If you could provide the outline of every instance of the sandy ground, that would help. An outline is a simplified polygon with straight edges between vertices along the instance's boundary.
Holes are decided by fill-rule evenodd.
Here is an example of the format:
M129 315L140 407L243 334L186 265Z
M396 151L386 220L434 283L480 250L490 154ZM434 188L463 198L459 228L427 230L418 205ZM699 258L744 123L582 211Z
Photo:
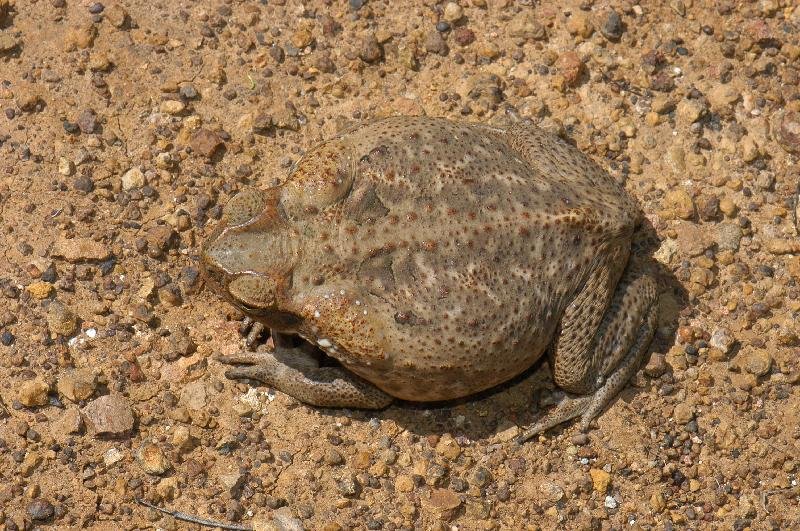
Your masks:
M193 527L135 503L136 499L222 522L282 529L788 529L800 527L798 503L800 250L795 213L800 145L800 10L790 0L630 2L623 1L549 2L498 0L425 1L97 2L67 0L0 0L0 478L0 522L7 529ZM546 363L494 392L432 409L404 403L376 413L313 409L277 392L228 381L212 355L241 350L240 314L204 288L197 269L198 248L219 220L222 205L242 187L273 185L307 149L352 122L393 114L423 114L475 121L489 120L505 103L573 141L623 182L638 201L657 239L655 255L665 273L657 333L648 364L586 437L570 424L517 448L509 440L554 402Z

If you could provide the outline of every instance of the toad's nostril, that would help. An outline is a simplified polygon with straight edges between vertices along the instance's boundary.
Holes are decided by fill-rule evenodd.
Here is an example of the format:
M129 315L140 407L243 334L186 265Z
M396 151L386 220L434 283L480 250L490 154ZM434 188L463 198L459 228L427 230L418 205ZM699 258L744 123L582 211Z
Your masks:
M264 191L253 189L249 189L241 192L235 196L229 201L224 210L225 222L230 226L235 226L244 224L250 221L265 209L267 202L266 195Z

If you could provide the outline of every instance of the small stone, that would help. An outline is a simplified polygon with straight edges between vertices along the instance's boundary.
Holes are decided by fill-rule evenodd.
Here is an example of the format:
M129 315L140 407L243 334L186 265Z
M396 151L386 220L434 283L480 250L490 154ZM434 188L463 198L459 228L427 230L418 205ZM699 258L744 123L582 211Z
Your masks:
M356 498L360 495L362 488L357 478L353 475L348 475L337 481L337 487L340 494L345 497L350 498Z
M547 39L547 32L545 26L538 21L530 12L525 12L517 15L512 18L508 25L508 33L510 36L529 40L543 40Z
M578 36L585 39L590 37L594 30L587 14L581 11L577 11L572 13L572 14L566 23L566 30L572 35Z
M84 109L78 116L76 122L81 132L85 134L90 134L94 132L97 126L97 117L95 113L92 109Z
M742 229L738 224L725 222L716 225L713 236L719 250L723 251L727 250L735 253L739 248L742 235Z
M591 468L589 472L593 483L594 490L600 494L604 494L607 492L611 482L611 477L609 473L602 469L595 468Z
M127 191L141 188L147 184L146 178L143 172L137 167L133 167L123 174L121 181L122 188Z
M428 501L432 508L438 512L442 519L448 521L454 518L462 503L460 496L456 493L449 489L438 488L432 490Z
M20 46L20 41L11 35L7 33L0 33L0 55L10 54L16 50Z
M441 55L442 56L446 56L449 50L446 42L441 33L436 31L431 31L426 35L424 46L427 52Z
M123 452L116 448L109 448L103 455L103 461L105 466L109 467L123 460L125 456Z
M612 496L608 495L607 497L606 495L604 502L604 506L608 509L615 509L618 507L618 503L616 499Z
M539 486L539 490L545 498L545 499L550 505L554 505L560 501L564 496L564 490L557 484L550 481L542 481Z
M676 111L679 119L688 125L693 123L700 119L706 111L704 106L696 99L683 99L678 103Z
M105 17L115 28L119 29L124 27L128 20L128 13L119 3L115 3L105 10Z
M371 34L362 41L359 56L365 63L375 63L379 61L383 58L383 50L380 44L377 40L374 34Z
M663 354L659 353L653 353L650 358L644 369L646 375L652 378L657 378L666 373L669 367Z
M75 169L74 163L70 160L64 157L60 157L58 165L58 171L60 175L66 176L70 176L74 173Z
M619 40L623 31L623 27L621 19L618 13L610 8L607 12L600 28L601 33L608 39L614 41Z
M414 488L415 485L413 480L410 476L406 475L398 475L395 481L395 489L401 492L411 492Z
M77 317L73 311L69 308L57 301L53 301L49 305L46 318L48 327L52 333L67 337L73 336L77 330Z
M18 399L24 406L29 407L44 406L49 402L48 397L49 389L49 385L41 379L35 379L24 382L20 387L18 395Z
M49 501L42 499L36 499L29 503L26 509L27 514L33 521L40 522L44 522L49 520L54 517L55 511L54 506Z
M492 61L493 60L500 56L500 49L496 43L492 42L482 42L477 49L477 53L479 57Z
M580 432L570 437L570 441L573 445L578 446L583 446L587 445L590 441L589 435L585 433Z
M223 147L223 139L216 133L207 129L200 129L191 136L190 145L193 151L199 155L204 157L211 158L219 148Z
M73 402L76 402L88 399L93 395L96 388L96 377L91 371L84 369L74 369L64 372L59 378L57 384L57 391L64 397Z
M91 23L86 23L79 26L71 28L66 32L64 44L65 51L73 51L76 49L86 49L92 47L97 33L97 28Z
M99 397L88 404L82 411L88 428L92 435L96 437L120 437L127 436L133 429L135 420L131 407L127 400L120 395L113 394Z
M712 109L718 112L726 113L730 111L730 108L739 100L741 95L734 87L729 84L717 84L707 94L707 98Z
M744 363L744 368L751 374L757 377L762 377L769 374L772 364L772 358L769 352L764 349L758 349L750 352L745 356Z
M78 191L82 192L87 193L91 192L94 188L94 183L91 177L87 175L83 174L76 177L73 183L73 188Z
M440 439L436 446L436 452L448 459L453 460L457 458L461 453L461 448L457 441L449 434L444 434Z
M661 513L666 507L666 501L663 495L659 492L656 492L651 495L650 500L650 505L652 509L656 513Z
M186 108L186 104L179 100L165 100L161 102L161 103L159 108L161 112L166 114L173 115L178 115L182 113Z
M679 188L668 191L663 200L662 205L667 216L671 219L680 219L689 220L693 218L695 214L695 205L691 196L684 188Z
M443 15L445 20L451 24L454 24L462 19L463 15L463 8L456 2L451 1L446 4L443 11Z
M454 33L454 38L457 44L461 46L467 46L475 41L475 33L471 30L465 27L457 27Z
M749 135L745 135L740 142L740 149L742 160L745 162L751 162L757 159L761 155L759 147L754 138Z
M61 238L55 243L52 254L55 257L60 257L71 263L88 262L102 262L108 260L111 255L109 247L100 242L95 241L87 238L79 238L69 239Z
M733 347L736 341L734 337L728 329L723 327L717 327L712 333L709 342L710 346L720 349L724 354L728 354Z
M310 30L306 28L298 28L292 35L290 40L293 46L299 49L302 49L310 45L313 41L313 36Z
M198 97L198 93L196 89L193 84L189 83L182 83L179 89L179 94L184 98L190 100L196 99Z
M84 426L80 413L77 408L68 406L63 412L59 414L53 423L53 430L60 440L65 440L73 435L81 432Z
M561 54L557 60L556 65L568 86L573 87L577 85L580 80L582 73L584 69L584 65L577 53L573 51L568 51Z
M164 474L171 469L171 464L164 453L158 445L150 441L145 441L139 448L136 453L136 457L143 471L151 475L160 475Z
M719 207L723 214L727 217L733 217L737 213L738 209L735 203L729 198L726 197L721 199L719 203Z
M680 425L684 425L694 418L694 407L691 403L682 402L675 406L673 413L673 418L676 423Z
M52 293L54 289L53 285L47 282L42 281L38 281L30 284L26 287L26 291L35 299L39 300L43 300L49 297Z
M775 136L777 141L787 152L794 153L800 153L800 113L793 111L783 111L776 120L777 126L775 129Z
M273 531L305 531L305 527L300 519L293 516L290 508L286 507L281 507L273 513L273 519L270 523L273 527ZM254 527L254 531L257 531Z

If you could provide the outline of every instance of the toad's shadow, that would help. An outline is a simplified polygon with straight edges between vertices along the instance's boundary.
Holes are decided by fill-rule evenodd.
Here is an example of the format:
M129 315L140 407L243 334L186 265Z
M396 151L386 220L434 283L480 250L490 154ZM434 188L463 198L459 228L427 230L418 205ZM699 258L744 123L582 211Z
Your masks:
M384 411L351 411L352 418L366 421L372 418L394 421L401 427L418 436L439 435L446 433L474 440L489 439L515 425L521 428L532 424L554 403L559 391L552 380L545 355L528 369L513 379L485 391L456 400L422 403L398 401ZM653 227L646 219L635 234L632 251L657 281L661 298L656 333L645 357L647 361L654 352L665 353L674 343L679 314L688 304L688 294L673 273L652 256L661 244ZM630 405L642 389L628 384L610 405L620 398ZM573 428L574 420L552 429L550 433ZM340 417L342 410L325 409L323 413ZM621 414L633 417L640 408L634 407Z

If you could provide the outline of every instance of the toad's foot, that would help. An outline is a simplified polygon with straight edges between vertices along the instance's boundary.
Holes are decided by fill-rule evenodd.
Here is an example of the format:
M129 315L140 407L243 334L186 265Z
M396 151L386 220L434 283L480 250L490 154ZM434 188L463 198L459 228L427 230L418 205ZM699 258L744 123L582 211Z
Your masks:
M365 380L341 367L319 367L316 359L301 348L277 347L275 352L242 352L232 356L221 356L217 358L220 362L237 366L226 371L226 377L233 379L247 378L262 382L307 404L322 407L373 409L381 409L387 407L394 399Z
M654 280L634 264L626 270L598 329L593 351L587 358L591 362L584 365L589 368L586 374L580 374L571 366L560 372L568 375L567 384L574 382L576 389L585 383L594 381L593 389L585 394L581 391L573 390L573 394L563 399L555 408L517 438L518 443L525 442L540 433L576 417L581 416L580 427L582 431L588 430L590 424L625 386L640 366L653 335L656 323L658 295ZM554 361L556 365L555 372L559 372L559 351L555 352ZM572 344L567 344L564 351L569 354L568 348ZM560 357L563 364L566 356Z

